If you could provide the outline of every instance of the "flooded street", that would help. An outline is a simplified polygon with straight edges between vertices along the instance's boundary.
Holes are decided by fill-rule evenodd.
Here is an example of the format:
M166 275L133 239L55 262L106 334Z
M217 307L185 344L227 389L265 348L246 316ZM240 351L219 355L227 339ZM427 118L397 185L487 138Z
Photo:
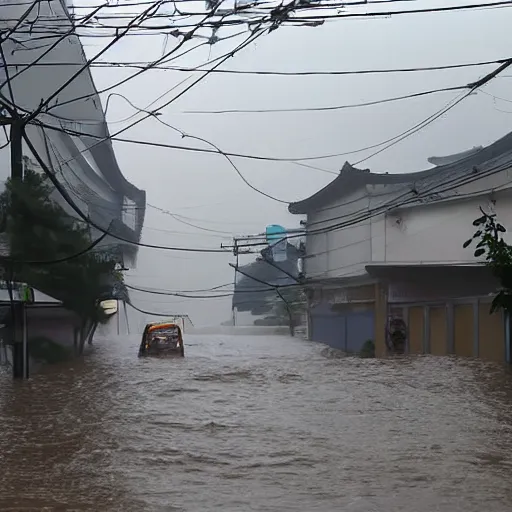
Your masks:
M285 337L208 335L188 335L186 359L162 360L137 358L138 336L99 340L90 355L70 367L53 368L27 382L12 382L7 372L0 380L0 510L5 511L214 511L433 512L509 511L512 506L512 377L501 367L473 361L427 357L378 361L335 357L320 345Z

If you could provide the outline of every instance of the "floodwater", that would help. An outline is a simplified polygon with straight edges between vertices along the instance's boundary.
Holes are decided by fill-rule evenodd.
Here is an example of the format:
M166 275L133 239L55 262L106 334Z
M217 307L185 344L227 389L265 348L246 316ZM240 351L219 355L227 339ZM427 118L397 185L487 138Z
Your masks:
M137 359L138 337L99 340L92 352L82 362L46 370L26 383L12 383L8 374L0 376L0 511L156 511L367 512L471 512L512 510L512 376L502 366L448 358L420 357L378 361L336 357L322 346L282 336L189 335L185 360Z

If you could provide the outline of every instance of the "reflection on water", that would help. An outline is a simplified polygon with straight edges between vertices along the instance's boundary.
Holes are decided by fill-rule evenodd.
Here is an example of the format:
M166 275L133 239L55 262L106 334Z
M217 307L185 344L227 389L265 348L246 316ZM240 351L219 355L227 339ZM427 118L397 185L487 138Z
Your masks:
M439 512L508 511L512 506L509 478L512 467L512 375L499 366L450 358L418 357L379 361L337 357L319 345L283 337L189 335L186 359L137 359L138 338L101 340L86 360L46 371L27 383L13 383L8 373L0 377L0 510L99 511L258 511Z

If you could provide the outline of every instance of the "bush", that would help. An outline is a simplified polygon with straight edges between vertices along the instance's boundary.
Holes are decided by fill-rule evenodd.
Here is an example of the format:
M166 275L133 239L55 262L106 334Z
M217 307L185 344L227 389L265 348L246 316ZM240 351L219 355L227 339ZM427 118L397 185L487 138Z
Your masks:
M364 344L360 352L360 357L365 358L374 358L375 356L375 345L373 341L374 340L368 339Z

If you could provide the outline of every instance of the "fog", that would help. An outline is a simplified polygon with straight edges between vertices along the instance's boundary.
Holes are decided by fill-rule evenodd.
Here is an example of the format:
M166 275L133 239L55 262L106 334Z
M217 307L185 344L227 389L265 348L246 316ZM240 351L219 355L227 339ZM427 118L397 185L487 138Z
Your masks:
M188 134L209 140L224 151L289 159L336 154L340 156L304 161L311 168L291 162L277 162L236 158L235 164L246 179L257 188L285 202L303 199L329 183L346 160L353 164L380 149L355 152L396 136L438 111L461 92L448 92L368 107L296 112L200 114L185 111L197 110L250 109L305 109L367 102L432 89L468 84L492 71L493 65L450 70L407 73L304 76L245 75L212 73L169 106L125 132L123 138L212 149L205 143L185 138L158 119ZM319 27L284 26L260 38L224 63L221 69L285 71L289 72L357 70L438 66L509 58L508 36L512 7L465 11L330 21ZM177 247L218 249L222 243L229 244L233 236L263 232L267 224L276 223L295 229L301 219L288 213L287 204L263 197L244 183L224 156L212 154L113 142L118 162L127 179L147 192L147 208L142 242ZM460 152L475 146L489 144L509 131L512 112L512 95L509 91L512 72L504 73L434 122L408 138L357 165L378 172L412 172L430 167L426 158ZM205 289L233 281L233 256L140 248L137 266L127 271L127 282L135 286L172 291ZM140 308L157 312L188 314L195 325L217 324L230 318L230 298L207 299L159 296L133 291L132 302ZM168 93L149 108L155 108L189 85L190 81L168 92L188 76L184 71L150 70L114 90L142 110L162 95ZM149 61L161 57L164 46L169 50L177 41L162 35L127 35L100 58L106 61ZM228 52L247 37L247 33L212 46L204 45L171 64L191 68ZM111 96L106 114L112 134L141 116L124 98ZM134 69L94 68L92 73L99 91L134 73ZM107 44L104 38L83 37L85 52L90 58ZM415 9L457 4L457 2L412 1ZM222 27L219 38L241 30ZM410 8L410 3L394 2L393 8ZM97 0L80 0L80 5L97 5ZM375 12L379 7L371 4L366 11ZM255 256L246 256L239 261L245 263ZM185 49L201 42L192 40ZM108 94L101 95L105 107Z

